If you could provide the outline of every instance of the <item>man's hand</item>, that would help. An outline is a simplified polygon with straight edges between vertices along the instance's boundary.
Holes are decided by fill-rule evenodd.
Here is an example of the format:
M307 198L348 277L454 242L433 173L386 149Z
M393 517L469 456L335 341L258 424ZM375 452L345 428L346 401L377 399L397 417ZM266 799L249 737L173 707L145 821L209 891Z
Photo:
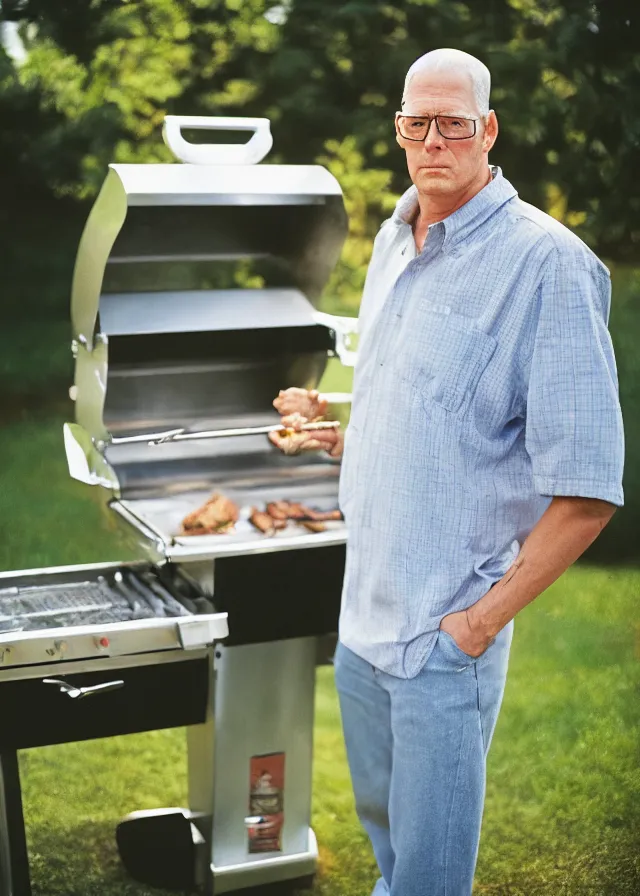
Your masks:
M298 388L291 388L281 391L272 404L283 418L296 414L309 420L313 420L324 415L327 409L327 400L321 397L317 390L309 390Z
M287 427L287 431L276 431L269 434L269 438L272 443L286 454L297 454L302 451L317 450L326 450L330 456L337 459L343 454L344 440L342 432L337 429L301 430L301 426L308 422L306 418L295 413L282 419L283 426Z
M492 640L485 632L472 628L466 611L459 611L443 617L439 628L451 636L462 651L472 657L477 658L488 648Z
M287 428L286 432L274 432L269 434L270 441L286 454L291 455L310 450L326 450L332 458L340 458L343 452L344 440L343 433L336 429L302 430L303 425L315 422L326 413L328 402L315 390L308 390L297 388L290 388L281 391L273 404L282 416L282 424Z

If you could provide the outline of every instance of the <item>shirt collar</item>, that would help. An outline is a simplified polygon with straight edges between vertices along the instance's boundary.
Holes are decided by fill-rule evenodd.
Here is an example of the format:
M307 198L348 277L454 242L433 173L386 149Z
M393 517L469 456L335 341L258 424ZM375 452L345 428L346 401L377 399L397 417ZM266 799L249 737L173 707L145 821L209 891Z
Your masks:
M445 232L442 248L453 246L467 239L471 234L494 214L498 209L517 195L517 191L503 175L500 167L490 166L493 176L491 181L470 200L448 217L430 227L443 227ZM398 225L412 225L418 206L418 192L414 184L399 199L391 220Z

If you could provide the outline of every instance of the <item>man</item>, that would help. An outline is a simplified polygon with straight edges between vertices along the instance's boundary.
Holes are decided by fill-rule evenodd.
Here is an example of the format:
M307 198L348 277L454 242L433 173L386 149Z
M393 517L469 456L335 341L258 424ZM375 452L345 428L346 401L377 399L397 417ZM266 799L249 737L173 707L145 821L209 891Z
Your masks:
M485 761L503 695L514 617L583 554L622 503L623 434L614 357L607 327L610 302L609 273L585 245L560 224L519 199L514 188L487 159L499 131L495 113L489 110L490 73L477 59L453 50L438 50L421 57L409 70L395 132L413 182L376 238L362 302L352 410L342 460L340 502L350 531L335 673L358 814L371 839L381 876L374 889L375 896L467 896L471 893L484 798ZM313 419L326 409L318 394L288 389L275 402L280 412ZM343 448L341 435L320 430L306 435L310 447L326 446L337 457Z

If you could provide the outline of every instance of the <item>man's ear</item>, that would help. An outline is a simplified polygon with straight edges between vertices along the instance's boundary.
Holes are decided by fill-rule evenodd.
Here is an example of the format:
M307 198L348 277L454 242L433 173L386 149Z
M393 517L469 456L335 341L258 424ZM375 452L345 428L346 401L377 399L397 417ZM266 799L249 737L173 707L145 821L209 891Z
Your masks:
M395 138L398 145L404 148L403 145L401 136L398 127L397 118L394 119L395 134Z
M486 120L483 138L483 151L488 152L491 150L496 141L499 131L498 121L494 110L490 110Z

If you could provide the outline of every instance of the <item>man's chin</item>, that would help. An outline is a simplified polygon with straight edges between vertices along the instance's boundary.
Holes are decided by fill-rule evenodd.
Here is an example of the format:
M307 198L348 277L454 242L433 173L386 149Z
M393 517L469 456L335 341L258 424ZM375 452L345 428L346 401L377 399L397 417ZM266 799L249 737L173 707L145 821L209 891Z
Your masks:
M420 168L414 179L414 183L417 187L425 192L449 192L455 189L451 170L446 168Z

